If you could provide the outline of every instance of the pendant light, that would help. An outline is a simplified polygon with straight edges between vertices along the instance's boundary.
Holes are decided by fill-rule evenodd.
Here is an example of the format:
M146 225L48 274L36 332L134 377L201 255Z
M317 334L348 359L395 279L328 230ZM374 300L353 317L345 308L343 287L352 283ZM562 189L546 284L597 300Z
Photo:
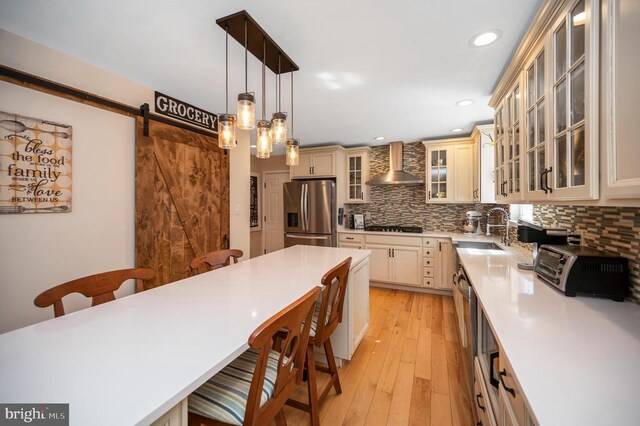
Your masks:
M266 89L265 84L266 74L266 40L263 39L262 83L262 119L257 124L257 137L256 146L257 150L256 157L258 158L265 159L269 158L272 150L271 127L271 122L266 119Z
M281 65L280 61L281 57L279 54L278 59L278 74L276 77L276 82L277 90L276 88L277 100L276 104L278 113L277 111L273 114L271 122L272 128L272 137L273 143L277 145L286 143L287 138L286 117L286 113L282 112L281 103Z
M245 54L245 92L238 95L237 102L237 128L245 130L251 130L255 128L255 98L254 94L248 92L248 44L247 21L245 18L244 22Z
M291 131L291 138L286 141L286 165L291 166L297 166L299 163L299 147L300 143L299 140L294 138L294 96L293 69L291 72L291 111L290 115Z
M236 138L236 116L228 113L229 84L228 63L228 27L225 25L225 61L226 83L225 108L226 113L218 115L218 146L222 149L228 149L235 148L237 143Z

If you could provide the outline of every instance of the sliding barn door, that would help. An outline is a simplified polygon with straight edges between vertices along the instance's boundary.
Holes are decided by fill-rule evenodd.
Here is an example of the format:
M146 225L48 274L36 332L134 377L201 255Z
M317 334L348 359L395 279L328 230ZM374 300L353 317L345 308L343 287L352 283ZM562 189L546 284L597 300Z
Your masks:
M229 158L225 151L217 148L217 140L197 133L153 121L149 121L149 136L143 136L143 121L138 117L136 133L136 266L151 268L156 271L156 277L147 284L147 288L157 286L182 279L193 274L188 265L193 258L208 252L229 247Z

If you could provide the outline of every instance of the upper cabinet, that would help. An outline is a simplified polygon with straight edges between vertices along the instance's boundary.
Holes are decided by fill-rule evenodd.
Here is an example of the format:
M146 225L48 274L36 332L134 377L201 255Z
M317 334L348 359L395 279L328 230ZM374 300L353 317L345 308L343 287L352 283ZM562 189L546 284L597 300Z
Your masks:
M640 2L636 0L602 0L602 50L603 54L601 67L602 79L601 126L601 139L602 171L601 176L603 196L611 199L640 198L640 144L638 140L638 104L640 97L640 85L638 81L638 72L640 65Z
M518 50L512 63L502 78L489 104L495 108L496 158L496 199L501 202L568 200L590 200L599 198L599 98L599 2L592 0L559 0L545 2Z
M369 162L370 148L354 148L345 150L346 158L346 203L354 204L359 203L369 203L369 189L365 182L369 179Z
M469 138L461 138L423 142L426 148L426 203L465 203L474 202L474 151L473 140Z
M496 199L494 191L495 177L495 165L494 146L495 144L494 125L484 125L476 126L471 135L473 142L473 201L484 203L495 203Z
M299 165L290 167L291 179L297 179L331 177L337 177L337 159L338 153L343 151L344 149L340 147L331 147L329 148L309 148L300 150L299 161Z

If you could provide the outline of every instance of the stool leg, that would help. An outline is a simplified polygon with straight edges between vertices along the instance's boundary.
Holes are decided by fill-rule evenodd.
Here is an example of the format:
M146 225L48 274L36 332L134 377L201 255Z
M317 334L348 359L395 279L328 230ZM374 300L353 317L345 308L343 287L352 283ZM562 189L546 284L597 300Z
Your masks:
M308 344L307 349L307 358L308 378L307 382L308 386L308 393L311 421L313 426L319 426L319 413L317 389L317 384L315 362L313 346Z
M330 339L327 339L324 344L325 354L326 354L329 368L332 377L335 376L334 387L337 394L341 394L342 392L340 381L332 347Z
M281 409L277 415L276 414L275 421L277 426L286 426L287 424L283 409L282 411Z

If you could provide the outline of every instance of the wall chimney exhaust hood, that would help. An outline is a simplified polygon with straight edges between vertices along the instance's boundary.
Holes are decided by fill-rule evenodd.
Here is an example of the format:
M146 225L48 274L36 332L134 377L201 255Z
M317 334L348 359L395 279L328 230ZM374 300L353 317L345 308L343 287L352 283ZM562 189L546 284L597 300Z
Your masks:
M403 170L403 142L399 141L390 143L389 159L390 165L390 171L378 175L365 183L368 185L420 185L424 183L423 180Z

